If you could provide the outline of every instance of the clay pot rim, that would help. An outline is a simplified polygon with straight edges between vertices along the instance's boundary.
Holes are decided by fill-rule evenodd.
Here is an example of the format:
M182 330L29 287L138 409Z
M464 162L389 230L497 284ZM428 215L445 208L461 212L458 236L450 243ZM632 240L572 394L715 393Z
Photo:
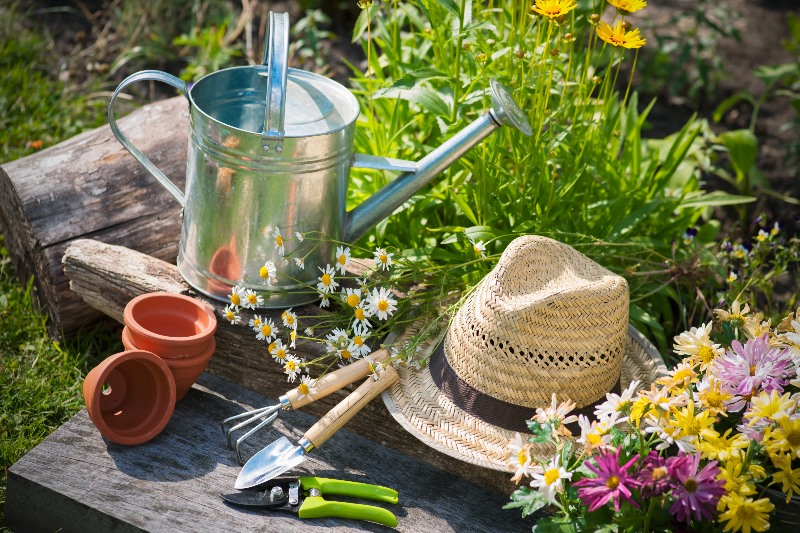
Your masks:
M210 306L191 297L181 294L165 292L153 292L140 295L129 301L124 310L124 323L134 334L171 346L181 346L201 343L206 338L214 335L217 328L217 319ZM209 317L209 328L195 335L183 337L175 337L162 335L151 331L145 328L136 321L133 315L133 308L142 301L160 298L168 300L179 300L189 303L204 312Z
M212 340L208 348L198 355L187 357L178 357L160 358L171 368L180 368L193 366L208 360L212 357L216 350L216 342Z
M119 432L107 424L100 415L97 419L90 417L92 421L103 436L112 442L124 445L137 445L148 441L161 433L168 423L174 411L176 400L176 384L171 370L161 358L151 352L143 350L127 350L109 356L99 364L106 365L97 377L95 384L97 388L89 396L88 401L84 390L84 400L87 405L87 412L101 413L100 407L102 387L109 375L123 363L133 360L137 360L156 365L165 377L169 390L167 391L168 403L159 421L150 428L142 435L133 436Z
M213 336L206 341L201 343L196 343L194 346L203 346L202 350L193 355L185 354L163 355L154 351L151 353L153 353L163 360L187 360L198 357L202 357L211 347L216 347L215 339ZM132 349L136 350L151 351L137 346L129 327L127 325L123 327L121 335L123 343L126 347L129 345L133 347ZM193 346L194 345L168 345L172 348Z

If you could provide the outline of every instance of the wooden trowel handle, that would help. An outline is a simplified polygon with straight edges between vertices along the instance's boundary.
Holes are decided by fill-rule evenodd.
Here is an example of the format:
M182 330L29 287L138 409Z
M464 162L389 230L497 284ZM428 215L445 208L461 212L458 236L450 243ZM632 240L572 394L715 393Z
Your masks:
M314 447L318 447L343 426L364 406L399 379L399 375L390 364L379 375L377 381L371 376L354 391L338 404L305 433L305 437Z
M364 378L372 372L369 366L370 359L375 363L386 360L389 356L387 349L381 349L369 355L369 358L362 359L325 375L315 383L316 392L310 396L306 395L301 398L301 394L297 388L290 391L286 394L293 410L298 409L318 399L328 395L340 389L345 386Z

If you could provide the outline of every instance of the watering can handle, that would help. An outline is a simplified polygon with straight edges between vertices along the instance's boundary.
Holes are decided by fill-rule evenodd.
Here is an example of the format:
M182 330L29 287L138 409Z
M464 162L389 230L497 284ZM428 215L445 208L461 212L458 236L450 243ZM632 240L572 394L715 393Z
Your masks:
M270 12L268 32L266 37L264 58L262 63L267 67L266 111L262 136L262 147L265 151L270 150L271 142L275 142L275 151L281 153L284 135L285 103L287 83L289 23L288 14Z
M113 106L118 95L129 85L138 81L158 81L166 83L181 91L188 98L186 84L181 79L161 71L153 70L146 70L134 74L123 80L114 92L108 106L108 120L112 131L121 144L176 198L182 207L185 205L184 193L139 150L123 135L117 124Z

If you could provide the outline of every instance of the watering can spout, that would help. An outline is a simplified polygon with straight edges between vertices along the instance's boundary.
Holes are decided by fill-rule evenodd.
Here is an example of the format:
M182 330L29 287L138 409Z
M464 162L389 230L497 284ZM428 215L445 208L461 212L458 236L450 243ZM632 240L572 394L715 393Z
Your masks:
M468 125L447 141L417 162L413 162L367 156L356 155L352 168L370 168L402 171L404 173L375 193L346 215L343 237L344 242L355 242L376 224L388 216L421 188L502 125L507 125L515 128L527 136L531 136L531 129L526 117L506 88L494 79L490 80L492 95L492 109Z

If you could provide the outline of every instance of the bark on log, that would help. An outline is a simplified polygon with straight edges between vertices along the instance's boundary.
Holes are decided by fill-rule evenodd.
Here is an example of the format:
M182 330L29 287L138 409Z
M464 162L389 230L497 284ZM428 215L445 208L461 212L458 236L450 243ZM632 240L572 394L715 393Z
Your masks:
M105 244L94 240L84 239L73 241L67 249L63 259L65 272L73 291L97 309L121 322L125 304L134 297L145 292L162 291L189 294L214 306L219 318L223 304L194 294L178 273L177 267L127 248ZM266 352L265 343L257 340L243 325L233 325L220 318L216 334L217 350L210 362L208 372L243 386L275 400L292 387ZM510 494L513 490L510 475L467 464L433 450L407 433L391 416L381 401L376 400L367 405L346 427L350 431L503 494ZM302 409L320 418L355 387L351 387L318 400ZM298 342L296 351L299 356L307 358L320 354L320 347L314 344ZM295 310L304 316L325 313L314 304ZM260 313L280 322L280 310ZM244 448L248 455L257 450Z
M69 334L100 316L69 288L60 262L67 246L76 238L86 237L128 247L167 261L175 261L180 233L180 207L173 197L127 152L106 126L82 134L35 154L0 166L0 227L19 277L25 282L33 274L38 303L49 314L48 330L54 338ZM185 98L178 97L144 106L119 121L120 130L182 189L185 176L188 124L188 110Z

